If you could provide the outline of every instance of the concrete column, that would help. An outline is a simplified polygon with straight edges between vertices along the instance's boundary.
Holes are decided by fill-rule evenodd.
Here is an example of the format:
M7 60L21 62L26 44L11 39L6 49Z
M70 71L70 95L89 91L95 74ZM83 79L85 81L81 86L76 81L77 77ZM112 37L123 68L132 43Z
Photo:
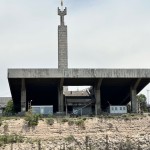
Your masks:
M100 92L100 88L95 88L94 90L96 102L95 103L95 115L99 115L101 112L101 99Z
M26 110L26 92L25 79L22 79L21 82L21 112L25 112Z
M66 111L66 117L68 114L68 107L66 97L65 99Z
M130 95L131 99L131 105L132 113L138 113L138 103L136 98L137 92L136 90L141 81L141 78L140 78L138 79L137 79L133 85L132 87L131 85L130 92L131 97Z
M99 79L94 87L94 93L96 102L95 103L95 115L99 115L101 112L101 93L100 89L102 81L102 79Z
M62 80L61 78L60 83L58 86L58 111L60 112L64 112L64 107L63 94L63 78Z
M131 99L131 109L132 113L138 113L138 105L136 97L137 93L136 94L136 89L132 88L130 90L131 97L130 95Z

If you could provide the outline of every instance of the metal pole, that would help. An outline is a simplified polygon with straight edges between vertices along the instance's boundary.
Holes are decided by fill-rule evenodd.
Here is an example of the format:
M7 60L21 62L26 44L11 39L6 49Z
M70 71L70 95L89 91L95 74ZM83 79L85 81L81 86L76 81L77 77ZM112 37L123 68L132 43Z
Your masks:
M147 103L149 106L149 92L150 90L147 90Z

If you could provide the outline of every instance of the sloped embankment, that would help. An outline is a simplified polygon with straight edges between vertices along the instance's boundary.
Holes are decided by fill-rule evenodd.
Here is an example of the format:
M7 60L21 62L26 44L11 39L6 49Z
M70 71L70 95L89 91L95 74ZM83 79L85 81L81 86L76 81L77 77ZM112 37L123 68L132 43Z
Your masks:
M150 116L132 116L114 117L110 118L102 116L95 118L53 118L54 123L52 125L48 125L45 119L40 120L38 124L35 128L28 128L27 125L22 118L18 119L14 119L3 121L0 129L0 133L2 136L9 135L19 135L19 138L23 137L23 140L14 142L12 141L5 144L1 144L1 149L9 150L12 149L17 150L24 149L22 150L29 149L27 150L33 149L37 150L38 149L43 149L45 150L54 149L68 150L66 149L97 150L102 149L102 150L106 149L110 150L117 149L135 149L150 150Z

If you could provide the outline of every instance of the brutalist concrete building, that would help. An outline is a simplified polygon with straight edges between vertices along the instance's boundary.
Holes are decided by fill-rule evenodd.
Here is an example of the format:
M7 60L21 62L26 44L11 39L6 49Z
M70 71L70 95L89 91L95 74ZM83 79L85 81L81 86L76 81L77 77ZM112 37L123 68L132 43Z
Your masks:
M137 112L137 106L136 95L149 83L150 79L150 69L109 69L105 68L101 69L74 69L68 68L68 59L67 36L67 27L64 23L64 17L67 13L67 8L63 9L58 9L58 14L60 17L60 24L58 27L58 68L54 69L8 69L8 79L10 88L16 111L19 112L28 110L28 102L32 101L32 105L53 105L54 112L64 112L66 109L65 100L65 96L63 91L67 90L67 86L89 86L93 87L93 93L94 101L90 102L94 108L94 113L99 114L103 111L110 105L125 105L131 101L132 112Z

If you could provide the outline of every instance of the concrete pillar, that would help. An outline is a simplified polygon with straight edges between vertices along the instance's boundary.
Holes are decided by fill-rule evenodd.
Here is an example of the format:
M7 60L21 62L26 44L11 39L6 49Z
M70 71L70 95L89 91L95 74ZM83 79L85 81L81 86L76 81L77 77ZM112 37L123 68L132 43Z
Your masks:
M21 112L25 112L26 110L26 92L25 79L22 79L21 82Z
M130 90L131 97L130 95L131 99L131 109L132 113L138 113L138 105L136 97L137 93L136 94L136 89L132 88Z
M132 87L131 85L130 91L131 105L132 113L138 113L138 103L136 98L137 92L136 90L141 81L141 78L140 78L138 79L137 79L133 85Z
M58 111L60 112L64 112L64 107L63 94L63 79L61 79L60 84L58 86Z
M66 110L66 117L68 114L68 107L66 98L65 98Z
M94 88L95 101L96 99L95 104L95 115L99 115L101 112L101 93L100 89L102 81L102 79L99 79L95 85Z
M99 88L95 88L94 90L96 102L95 103L95 115L99 115L101 112L101 100L100 87Z

